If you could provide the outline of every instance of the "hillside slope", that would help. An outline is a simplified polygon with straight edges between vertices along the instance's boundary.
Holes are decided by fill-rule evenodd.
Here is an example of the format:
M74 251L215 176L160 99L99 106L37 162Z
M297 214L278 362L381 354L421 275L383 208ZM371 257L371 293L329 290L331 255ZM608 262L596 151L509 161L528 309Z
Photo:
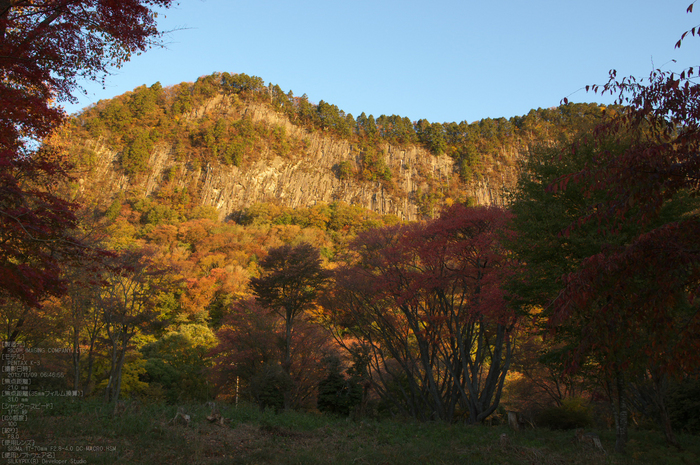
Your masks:
M534 124L524 116L521 121L487 120L470 124L413 122L395 116L375 118L362 114L357 120L323 101L314 106L305 98L282 93L277 86L263 86L260 78L223 73L201 78L195 84L184 83L164 90L159 84L143 87L85 110L51 143L64 145L78 162L80 191L95 196L106 206L121 192L134 197L157 197L162 190L185 192L192 206L215 206L219 219L234 218L254 203L271 203L294 208L339 201L408 220L433 216L441 203L468 200L478 204L503 204L503 189L515 183L518 162L543 126L548 139L571 130L559 124L552 131L553 123L539 124L542 114L534 114ZM581 113L580 119L588 121L598 108L594 106Z

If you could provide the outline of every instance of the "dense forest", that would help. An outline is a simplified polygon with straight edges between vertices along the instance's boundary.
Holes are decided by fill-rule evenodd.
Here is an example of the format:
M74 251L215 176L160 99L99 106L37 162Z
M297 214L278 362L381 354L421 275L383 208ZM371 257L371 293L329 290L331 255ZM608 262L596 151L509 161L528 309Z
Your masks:
M95 184L101 184L101 196L93 200L111 204L120 192L134 198L172 196L172 191L188 198L196 207L216 206L220 219L240 220L255 203L271 203L281 207L311 207L318 203L346 202L405 219L434 218L443 204L456 201L503 205L505 198L504 189L513 186L528 146L572 139L576 134L594 127L608 108L592 104L576 104L546 110L538 109L523 117L481 121L470 124L414 122L397 116L360 116L357 121L333 105L309 103L305 97L296 98L271 84L264 86L261 78L238 74L218 73L165 89L156 83L87 108L51 137L51 146L71 153L80 185L88 189ZM327 125L330 120L343 123Z
M411 123L400 117L361 117L356 120L324 101L317 105L262 84L261 78L221 73L165 89L156 84L95 105L69 120L65 134L104 139L121 147L120 166L127 175L137 176L154 145L166 140L193 161L245 164L265 142L283 155L295 150L303 157L303 143L286 138L283 131L246 120L194 118L192 112L217 96L233 94L240 107L256 102L270 105L310 131L326 131L365 146L364 154L377 153L382 143L427 145L434 153L445 151L462 162L470 152L471 162L457 164L465 184L503 147L528 146L507 209L458 203L446 204L438 217L411 224L340 202L295 208L267 203L244 208L236 221L219 222L214 208L198 205L166 179L153 196L124 192L107 205L95 202L101 186L82 186L76 228L70 232L94 253L61 264L62 294L32 306L14 298L5 310L6 340L22 340L27 346L70 347L70 351L42 368L66 373L66 377L34 384L34 389L72 389L113 402L125 397L172 403L217 399L249 399L264 408L309 409L366 416L407 415L423 420L481 422L507 408L520 411L534 422L555 427L588 426L593 420L628 415L695 429L685 405L694 385L650 369L627 344L665 337L652 331L662 318L670 332L692 327L694 307L690 296L683 297L659 315L627 316L633 327L617 327L629 304L616 303L613 320L593 314L606 311L597 300L579 308L564 322L553 325L565 310L555 307L569 289L560 278L581 269L591 258L618 252L634 237L693 214L698 202L682 193L662 203L648 220L634 220L644 213L638 208L604 223L591 217L594 205L614 204L616 194L584 176L560 191L556 186L566 175L609 161L595 159L600 152L612 158L653 137L647 128L625 128L623 133L590 139L591 128L618 123L626 108L571 103L552 110L534 110L525 117L456 124ZM603 347L589 339L612 323L621 338L619 347L607 339ZM388 181L392 174L369 163L360 173L339 172L338 176L381 176ZM659 291L640 272L627 286L641 286L647 294ZM75 167L90 165L83 151L70 147ZM653 361L664 372L670 352ZM76 186L68 182L59 191L75 196ZM607 417L604 398L617 409ZM642 296L636 287L624 293Z
M4 361L18 347L35 372L30 391L78 391L85 398L100 398L117 412L124 398L173 405L195 401L253 402L262 409L314 411L357 418L406 417L422 421L479 424L517 410L524 421L553 428L615 427L618 451L623 451L630 425L655 427L675 446L677 431L700 433L698 358L700 346L698 224L698 146L700 142L700 104L692 74L653 73L647 85L612 80L605 89L621 92L616 106L565 103L556 108L533 110L525 116L456 123L413 122L398 116L350 115L324 101L315 104L251 75L218 73L165 89L158 83L99 103L70 118L53 109L51 88L68 92L75 86L72 55L57 54L35 68L0 82L2 107L28 109L2 118L0 130L3 170L0 179L0 302ZM384 145L421 145L434 154L452 157L463 189L498 164L513 165L518 174L503 206L476 205L467 198L440 199L436 214L411 223L339 201L295 208L265 202L242 209L237 218L221 222L214 207L195 203L186 189L175 188L175 171L150 196L127 191L102 204L99 186L74 181L95 155L76 141L101 140L119 150L118 168L131 178L143 174L155 145L167 143L185 163L215 163L244 167L257 159L264 145L282 157L304 157L305 142L276 127L245 118L249 105L265 105L308 132L351 141L362 155L361 167L338 166L336 176L391 184L394 175L382 159ZM134 53L131 30L139 29L142 42L153 34L141 1L128 0L144 17L109 16L124 22L110 40ZM202 109L225 98L235 118L213 118ZM0 30L3 47L16 41L15 29L32 25L20 14L14 28ZM92 34L65 23L63 34ZM15 54L27 53L19 42Z
M286 93L277 85L267 84L260 77L223 72L201 77L197 81L164 88L159 83L140 87L131 92L91 106L72 119L67 137L102 139L120 151L120 167L126 174L133 175L143 172L154 145L164 142L175 148L176 154L182 157L185 153L196 163L216 162L238 166L249 164L258 157L262 143L271 144L274 152L284 157L304 150L303 141L291 140L282 128L253 122L244 116L246 107L254 103L264 104L288 118L293 124L312 132L320 131L333 137L352 141L363 155L360 170L351 170L349 166L339 166L337 176L391 182L392 174L385 165L381 155L383 145L421 145L434 154L446 154L455 160L458 173L466 183L482 175L483 169L500 163L514 165L517 161L510 153L525 149L534 142L552 142L564 140L581 131L590 130L600 122L605 108L595 104L575 104L546 109L537 109L521 117L485 119L471 123L431 123L424 119L413 121L397 115L374 117L363 113L356 118L327 102L311 103L306 94L296 98L291 90ZM227 97L235 117L205 113L204 109L216 97Z

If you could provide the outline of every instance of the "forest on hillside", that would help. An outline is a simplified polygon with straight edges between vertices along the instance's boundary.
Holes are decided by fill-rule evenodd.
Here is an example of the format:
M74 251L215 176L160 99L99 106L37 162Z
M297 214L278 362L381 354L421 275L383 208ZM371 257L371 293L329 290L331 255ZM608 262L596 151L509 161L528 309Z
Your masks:
M157 83L96 104L75 116L46 142L54 149L68 153L75 165L81 195L98 184L102 196L92 200L111 204L117 194L133 201L145 197L167 210L174 192L194 208L216 204L220 218L239 220L254 203L274 203L280 206L310 206L319 202L343 201L410 219L433 218L445 203L469 201L503 204L503 190L515 184L519 167L530 145L549 144L572 139L596 126L604 113L616 110L593 104L574 104L546 110L539 109L517 118L429 125L424 119L413 123L406 118L362 115L356 120L331 104L310 104L305 97L299 99L271 84L265 86L262 79L241 74L217 73L164 89Z
M53 103L56 92L66 99L76 87L77 63L98 75L108 59L124 59L158 37L148 5L171 1L124 0L125 9L110 1L95 11L75 0L48 16L40 1L10 5L0 16L0 45L10 58L0 60L0 104L9 110L0 117L0 300L4 372L11 372L8 404L37 392L71 393L101 400L117 413L124 398L166 404L249 401L272 411L299 409L358 418L396 417L448 423L480 424L511 409L531 423L552 428L614 427L619 451L624 451L629 427L651 425L673 446L678 432L700 433L697 397L700 346L698 222L700 91L691 68L680 75L656 71L645 82L614 78L599 90L620 93L616 106L566 104L517 118L455 123L412 122L398 116L354 117L325 102L313 104L248 75L219 73L173 87L145 86L67 118ZM96 202L100 186L79 190L74 175L91 153L61 150L65 145L39 142L74 137L101 138L121 147L120 167L128 176L139 176L154 145L163 141L203 162L243 165L256 156L262 141L281 153L303 153L303 141L289 138L282 130L245 120L193 118L191 113L217 96L271 106L308 131L324 131L363 146L364 167L357 172L339 171L338 176L392 178L381 165L381 143L419 144L455 159L464 183L479 176L481 164L515 145L527 152L505 208L448 201L436 217L407 223L340 202L295 209L259 203L243 211L238 221L219 222L214 208L193 204L187 192L167 182L150 198L126 192L107 205ZM45 54L46 59L24 68L26 55ZM111 27L100 31L87 27L97 16Z
M446 154L455 160L459 177L467 183L481 177L484 167L502 163L514 166L517 162L509 153L525 150L531 143L565 141L581 131L589 131L601 121L605 107L595 104L574 104L546 109L536 109L521 117L486 119L474 122L431 123L424 119L413 121L397 115L375 117L364 113L356 117L323 100L316 104L309 101L306 94L296 98L291 90L285 93L278 85L267 84L260 77L223 72L201 77L197 81L164 88L158 83L141 87L113 99L100 101L72 118L65 137L74 140L78 138L102 140L119 151L121 169L128 175L137 175L147 169L149 154L157 143L166 143L174 148L176 155L202 164L214 162L236 166L249 165L259 157L263 144L270 144L274 152L283 157L301 153L305 142L292 139L282 127L272 127L245 117L245 108L254 103L265 105L285 116L291 123L312 133L318 131L335 138L350 140L362 154L362 163L358 171L344 165L338 168L338 177L353 177L363 180L390 182L392 177L382 157L383 144L399 146L421 145L435 155ZM216 98L223 96L232 108L226 114L206 113L200 116L202 109Z

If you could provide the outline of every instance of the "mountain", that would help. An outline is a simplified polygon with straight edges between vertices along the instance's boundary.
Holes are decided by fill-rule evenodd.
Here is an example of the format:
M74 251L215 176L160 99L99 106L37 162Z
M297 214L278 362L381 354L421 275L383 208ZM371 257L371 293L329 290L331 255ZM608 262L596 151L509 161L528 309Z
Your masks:
M477 204L503 204L505 189L516 181L518 160L526 155L529 144L549 143L593 124L603 112L597 105L567 105L554 109L534 110L524 117L456 123L413 122L395 115L354 117L323 101L313 105L305 98L283 93L278 86L264 85L262 79L241 74L217 73L164 89L157 83L96 104L75 116L64 130L48 143L66 148L78 165L78 191L95 198L101 205L108 205L120 196L156 199L174 195L186 195L189 208L214 207L220 220L240 217L251 205L267 203L293 208L342 202L408 220L434 216L441 204L468 200Z

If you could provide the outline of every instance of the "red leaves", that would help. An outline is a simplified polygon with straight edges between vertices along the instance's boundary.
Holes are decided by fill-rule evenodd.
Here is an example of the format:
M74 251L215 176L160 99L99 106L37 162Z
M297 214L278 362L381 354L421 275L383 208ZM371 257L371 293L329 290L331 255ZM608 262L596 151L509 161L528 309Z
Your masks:
M506 304L500 285L511 269L506 252L501 245L501 236L508 236L509 213L496 208L470 208L457 204L444 211L439 219L424 223L389 227L362 233L352 245L357 258L353 264L338 269L336 275L336 297L329 312L338 324L342 324L373 351L377 371L386 369L385 362L378 363L385 357L395 360L414 387L423 386L415 394L431 398L420 409L440 398L449 406L451 396L470 397L472 404L472 421L479 421L490 412L492 395L500 390L498 379L505 376L512 353L512 338L517 316ZM431 415L449 420L449 414L436 404Z
M216 372L220 373L222 386L231 381L230 375L248 378L254 374L257 367L267 361L281 358L279 341L284 335L283 326L279 324L279 320L270 314L268 310L258 305L253 299L240 301L233 305L222 326L217 333L218 345L209 353L216 358Z
M465 321L475 316L502 321L510 321L499 284L507 270L507 261L499 244L498 234L506 229L508 214L498 209L480 208L468 208L461 205L456 205L444 212L439 219L423 224L390 227L361 234L353 246L360 254L360 263L355 267L341 270L339 279L348 286L366 293L373 302L392 302L404 312L413 312L411 318L431 322L443 321L445 315L438 312L447 312ZM437 298L461 302L458 307L438 306Z
M583 261L577 271L563 278L564 289L553 305L552 326L564 325L573 333L577 333L573 361L582 364L584 357L593 355L605 369L621 369L626 366L659 367L669 373L677 373L700 362L697 351L693 353L690 341L700 338L695 290L700 289L700 250L697 233L700 228L697 208L687 199L700 193L700 86L692 81L696 69L690 68L678 74L654 70L646 81L631 77L618 80L613 71L603 90L618 94L616 103L626 107L621 115L607 120L595 130L597 158L583 169L560 178L547 191L563 196L569 180L584 180L592 199L584 213L563 232L567 235L594 218L613 234L626 231L627 239L617 247L609 247ZM700 33L696 26L683 34L681 40ZM605 150L610 140L625 150ZM598 90L595 85L586 89Z
M36 154L37 162L11 160L9 151L0 152L0 160L4 166L0 173L0 270L8 279L0 280L0 299L6 296L15 297L30 305L37 305L39 300L46 296L61 293L64 289L59 276L59 260L82 253L80 245L77 240L71 238L68 231L76 226L75 205L47 193L41 189L27 184L31 180L37 182L47 178L46 167L39 162L40 154ZM13 281L22 285L12 286Z
M698 304L689 289L697 289L700 279L700 252L697 248L696 232L700 229L700 222L696 218L671 224L642 235L630 246L614 251L601 252L585 260L578 271L570 274L563 280L564 290L554 303L554 313L550 322L554 327L564 324L581 324L582 335L578 343L577 358L594 354L604 368L625 361L663 367L668 373L681 372L687 364L700 362L700 354L692 351L689 343L700 337L700 317L692 308ZM646 358L641 357L639 351L646 347L656 347Z
M37 143L62 123L65 115L62 109L54 104L56 100L71 100L79 78L97 78L109 65L120 64L133 52L146 49L158 34L151 10L152 6L170 7L171 0L66 0L59 2L52 0L36 0L29 2L4 2L0 14L0 157L0 245L0 273L14 278L0 281L0 300L9 295L31 305L37 305L41 298L64 291L59 276L59 263L80 255L84 247L68 233L77 226L76 206L54 194L57 185L68 180L66 173L71 168L52 153L34 150ZM21 287L12 286L10 282L24 282Z
M696 32L700 33L700 29L698 27L694 27L689 31L687 31L683 33L681 37L676 43L674 48L680 48L682 40L686 37L690 31L691 35L695 36ZM688 7L686 11L688 13L692 13L694 4L694 2L693 1Z

